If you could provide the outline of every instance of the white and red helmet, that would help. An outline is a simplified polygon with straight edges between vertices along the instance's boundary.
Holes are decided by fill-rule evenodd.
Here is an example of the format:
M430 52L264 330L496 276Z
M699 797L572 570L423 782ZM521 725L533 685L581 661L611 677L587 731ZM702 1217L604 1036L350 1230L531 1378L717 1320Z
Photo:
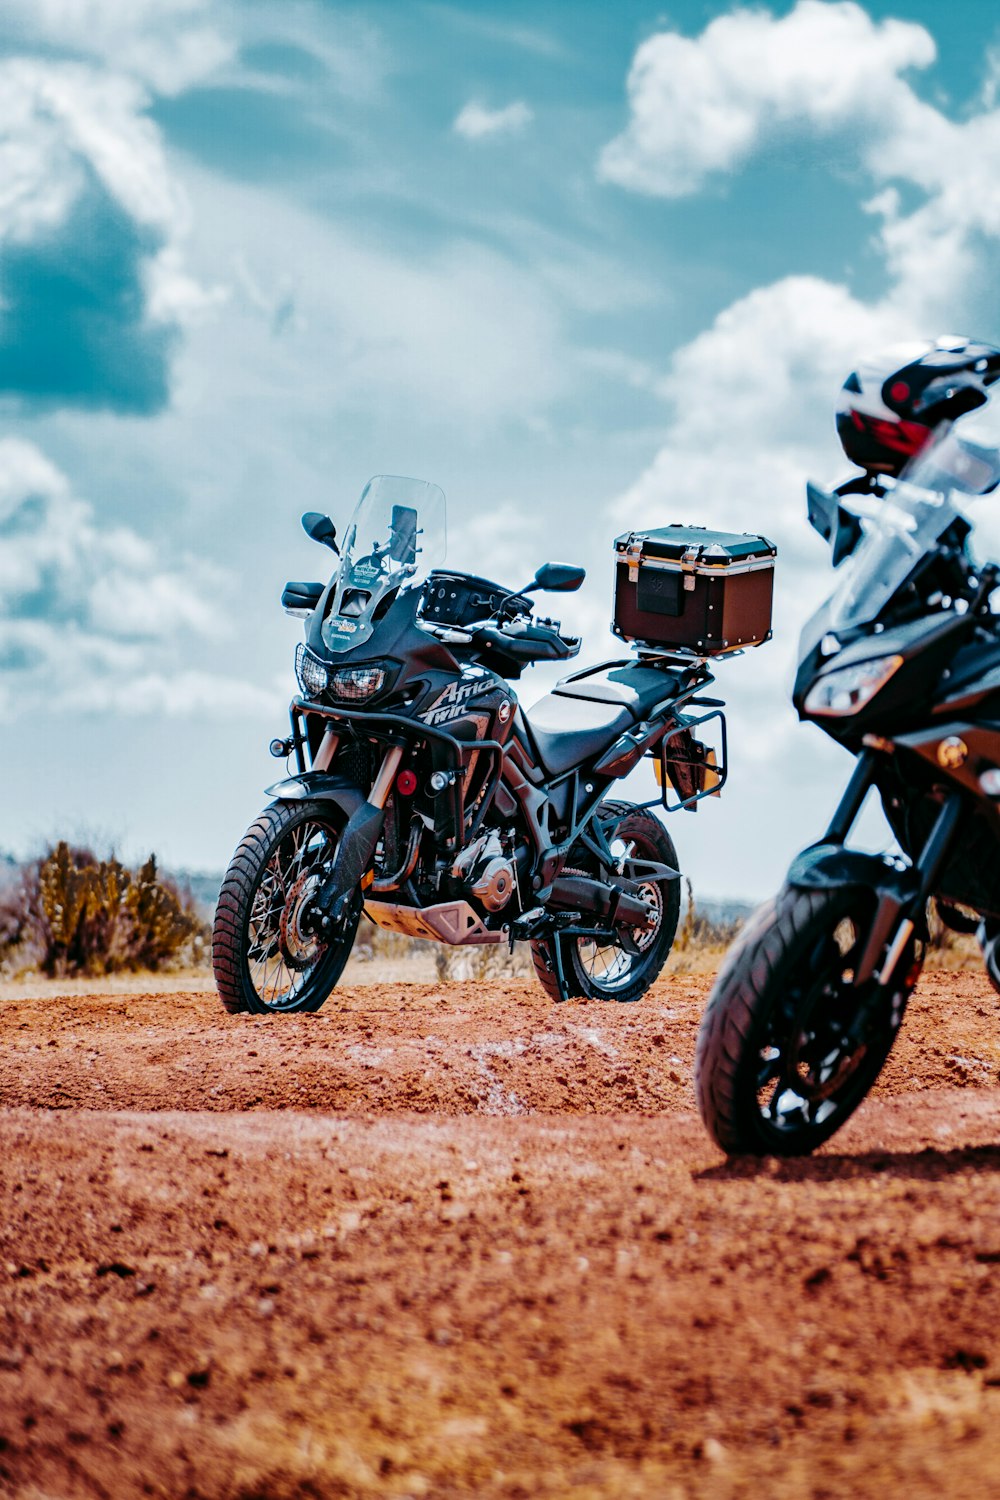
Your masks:
M1000 349L962 337L945 336L933 342L894 346L860 362L843 384L836 418L838 435L848 459L868 472L897 475L942 421L953 420L987 401L986 387L1000 376Z

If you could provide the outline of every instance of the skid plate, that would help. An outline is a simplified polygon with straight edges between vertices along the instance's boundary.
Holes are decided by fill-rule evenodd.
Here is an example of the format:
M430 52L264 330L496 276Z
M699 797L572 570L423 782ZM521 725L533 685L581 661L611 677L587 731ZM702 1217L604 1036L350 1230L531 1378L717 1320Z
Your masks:
M475 911L464 901L445 902L421 909L372 900L365 903L366 914L379 926L409 937L429 939L451 945L494 944L505 941L507 936L503 932L488 929Z

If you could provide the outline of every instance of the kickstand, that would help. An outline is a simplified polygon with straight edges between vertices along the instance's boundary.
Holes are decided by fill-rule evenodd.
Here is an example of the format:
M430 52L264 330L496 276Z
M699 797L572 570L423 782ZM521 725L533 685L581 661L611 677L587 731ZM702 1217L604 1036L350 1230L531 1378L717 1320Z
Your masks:
M555 977L558 991L556 999L562 1003L573 997L564 966L560 937L561 931L577 926L577 919L568 912L549 913L540 908L535 908L512 923L509 932L510 947L512 952L515 940L542 941L546 944L547 962Z
M558 990L558 1002L567 1002L570 998L570 993L564 969L561 944L558 932L553 932L551 940L551 949L553 960L553 964Z

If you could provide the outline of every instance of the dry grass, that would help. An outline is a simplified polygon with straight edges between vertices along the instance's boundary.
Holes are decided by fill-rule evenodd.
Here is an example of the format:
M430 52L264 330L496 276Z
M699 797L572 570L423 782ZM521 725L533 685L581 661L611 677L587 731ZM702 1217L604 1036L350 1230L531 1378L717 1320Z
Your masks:
M410 940L363 922L342 982L354 986L459 980L472 981L532 977L533 968L527 944L518 944L512 956L505 945L453 948L418 939ZM0 979L0 1000L94 994L196 992L215 989L211 966L207 964L166 973L127 973L89 978L49 979L35 972ZM716 973L741 924L714 922L699 910L688 885L688 899L664 974L702 976ZM957 935L932 919L932 937L924 964L929 971L981 971L982 960L975 936Z

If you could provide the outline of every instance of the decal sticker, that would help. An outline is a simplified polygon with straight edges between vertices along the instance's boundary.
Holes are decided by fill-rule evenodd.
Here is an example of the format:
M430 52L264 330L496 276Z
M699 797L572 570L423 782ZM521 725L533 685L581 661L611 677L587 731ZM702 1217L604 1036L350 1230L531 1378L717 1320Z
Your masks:
M494 685L492 679L479 676L472 680L464 679L455 681L447 685L429 708L417 716L419 720L431 726L437 726L447 723L464 715L467 704L473 699L492 689Z

